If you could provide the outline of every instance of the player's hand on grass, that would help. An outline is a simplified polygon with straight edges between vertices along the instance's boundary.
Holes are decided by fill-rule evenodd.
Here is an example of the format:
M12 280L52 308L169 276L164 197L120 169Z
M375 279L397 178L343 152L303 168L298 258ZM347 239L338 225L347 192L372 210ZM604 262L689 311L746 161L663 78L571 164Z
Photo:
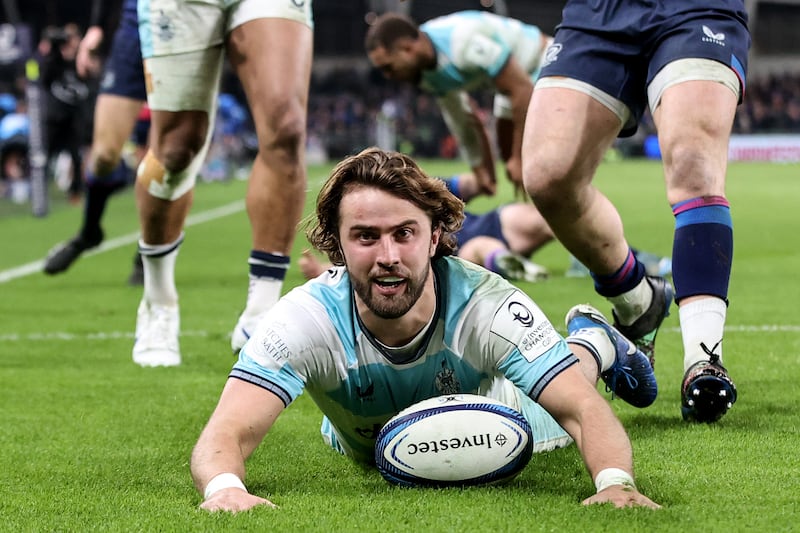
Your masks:
M624 485L613 485L588 498L583 501L584 505L611 503L617 508L632 507L647 507L653 509L659 509L662 507L639 492L634 488Z
M232 487L217 491L208 499L201 504L199 508L212 512L221 511L225 511L234 513L248 510L254 507L263 505L268 507L277 508L277 506L268 500L249 493L239 488Z

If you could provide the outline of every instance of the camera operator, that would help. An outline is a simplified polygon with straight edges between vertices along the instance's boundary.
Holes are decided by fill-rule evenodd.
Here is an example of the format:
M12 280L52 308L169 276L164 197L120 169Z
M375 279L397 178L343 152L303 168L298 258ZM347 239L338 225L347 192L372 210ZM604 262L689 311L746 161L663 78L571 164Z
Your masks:
M71 159L71 176L68 194L71 201L79 201L82 189L82 150L89 142L88 136L91 131L92 110L95 92L95 83L93 79L80 77L76 68L76 58L81 37L78 27L74 24L68 24L62 28L51 28L45 31L39 51L44 51L41 69L42 86L46 94L45 121L45 134L48 165L52 165L55 157L62 151L68 151Z

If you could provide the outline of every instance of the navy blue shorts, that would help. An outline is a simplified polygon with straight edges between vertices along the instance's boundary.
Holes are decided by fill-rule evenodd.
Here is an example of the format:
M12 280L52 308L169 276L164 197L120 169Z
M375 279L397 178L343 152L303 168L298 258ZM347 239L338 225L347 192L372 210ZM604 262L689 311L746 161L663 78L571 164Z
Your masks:
M123 10L119 26L114 35L110 54L106 61L104 73L100 86L100 93L121 96L143 101L147 99L138 26L137 21L135 1L126 1Z
M622 131L621 136L632 135L647 105L647 86L664 66L677 59L696 58L711 59L729 66L739 77L743 95L750 38L747 22L748 18L742 0L715 0L700 2L693 0L569 0L563 11L563 18L556 31L554 41L547 53L540 77L561 76L583 81L620 100L629 107L635 120Z
M461 245L471 239L478 236L488 236L498 239L508 246L508 244L503 236L501 223L499 209L495 209L486 213L478 215L465 212L465 218L461 229L455 235L457 242Z
M139 146L146 146L148 142L149 131L151 126L151 120L143 120L139 119L136 123L132 134L132 138L134 143Z

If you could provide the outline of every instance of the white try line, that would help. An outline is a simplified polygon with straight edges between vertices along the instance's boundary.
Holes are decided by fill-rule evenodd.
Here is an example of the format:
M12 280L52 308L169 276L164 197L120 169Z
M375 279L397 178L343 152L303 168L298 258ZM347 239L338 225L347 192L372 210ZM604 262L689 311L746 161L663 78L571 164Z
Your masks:
M184 227L196 225L243 211L245 207L245 200L239 200L229 204L205 211L189 215L185 222ZM0 284L43 271L44 260L39 260L9 269L0 271ZM85 253L84 258L111 250L138 242L139 231L104 241L97 248ZM327 177L323 175L308 179L309 189L318 188Z
M245 207L245 200L238 201L212 209L187 216L185 227L201 224L213 220L221 218L243 211ZM44 260L39 260L0 272L0 283L5 283L15 279L42 272L44 265ZM83 257L88 257L138 242L139 232L132 233L104 241L96 248L85 253Z
M77 334L66 332L41 332L19 333L0 333L0 342L56 341L98 341L120 339L134 339L134 331L128 331L94 332ZM800 333L800 325L732 325L725 328L726 333L745 332L772 333ZM190 330L179 333L182 338L206 338L212 336L211 332L200 330ZM660 331L680 332L679 328L671 327Z

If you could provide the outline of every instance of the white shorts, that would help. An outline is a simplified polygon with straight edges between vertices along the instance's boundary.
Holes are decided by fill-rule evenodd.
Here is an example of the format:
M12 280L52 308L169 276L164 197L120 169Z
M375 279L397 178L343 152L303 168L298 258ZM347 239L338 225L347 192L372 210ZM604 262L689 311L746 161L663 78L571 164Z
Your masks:
M142 52L144 59L153 57L199 51L221 45L229 32L248 21L264 18L282 18L296 21L313 28L311 0L140 0L137 5Z
M227 34L248 21L265 18L278 18L294 20L313 29L311 0L138 0L139 28L150 109L166 111L183 111L196 110L210 112L215 104L224 55L223 43Z

